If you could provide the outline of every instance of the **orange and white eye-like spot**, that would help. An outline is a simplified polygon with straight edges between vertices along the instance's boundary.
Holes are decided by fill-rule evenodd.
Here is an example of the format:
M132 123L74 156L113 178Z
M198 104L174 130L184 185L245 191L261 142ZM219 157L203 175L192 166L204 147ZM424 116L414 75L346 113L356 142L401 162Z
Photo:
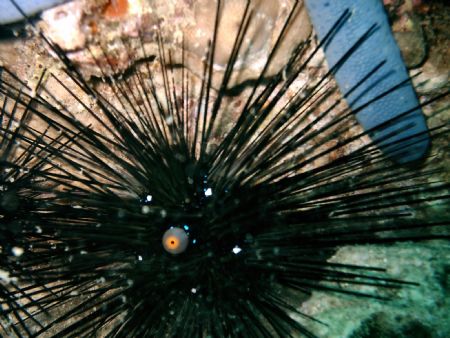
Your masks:
M187 233L181 228L174 227L167 230L164 234L162 239L162 243L165 250L170 253L175 255L184 252L188 246L189 240Z

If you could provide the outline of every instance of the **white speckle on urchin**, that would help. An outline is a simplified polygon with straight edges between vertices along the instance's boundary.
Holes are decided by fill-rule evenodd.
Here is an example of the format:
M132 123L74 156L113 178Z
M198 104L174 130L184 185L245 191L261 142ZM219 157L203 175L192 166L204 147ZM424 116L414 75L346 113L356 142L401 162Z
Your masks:
M169 126L173 124L174 118L173 120L173 116L169 115L171 116L168 116L165 120L167 124L168 126L169 124Z
M13 247L12 250L13 255L17 257L19 257L23 255L24 251L24 249L20 247Z
M15 282L17 281L17 278L15 277L10 277L10 275L8 271L2 270L0 268L0 280L6 282L6 283Z
M197 289L196 288L192 288L191 291L191 293L195 294L196 292L197 294Z
M233 253L237 255L238 254L243 250L238 246L236 245L232 250Z
M211 188L207 188L206 190L205 188L204 195L207 197L212 196L212 190Z

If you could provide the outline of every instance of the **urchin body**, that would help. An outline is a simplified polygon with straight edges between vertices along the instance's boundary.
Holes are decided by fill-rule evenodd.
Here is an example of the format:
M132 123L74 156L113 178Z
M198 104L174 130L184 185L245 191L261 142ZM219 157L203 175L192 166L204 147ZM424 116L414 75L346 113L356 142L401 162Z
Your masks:
M33 334L71 336L101 333L113 337L152 337L156 336L195 337L205 336L284 337L299 333L309 337L315 336L301 323L291 318L293 313L310 318L298 310L298 303L314 291L333 292L376 298L384 298L383 289L395 289L409 283L388 277L380 268L331 263L326 260L342 245L442 238L445 234L423 233L422 229L443 226L447 220L436 221L417 218L405 211L405 205L414 204L424 208L429 201L445 199L447 184L430 184L413 181L429 173L414 173L387 160L374 142L361 142L358 147L349 147L369 134L360 129L352 135L338 138L350 128L357 129L353 111L340 105L340 99L321 105L338 90L331 82L336 67L306 86L292 90L293 84L318 52L318 48L308 49L310 42L299 42L284 69L269 78L264 76L276 51L272 52L260 77L251 86L230 128L225 133L219 122L233 107L224 103L251 15L250 4L240 21L231 53L219 88L213 88L215 31L206 57L200 85L195 88L184 71L177 73L165 64L170 55L159 37L160 52L156 64L147 64L123 81L112 80L109 87L112 97L107 97L84 79L63 52L42 36L65 65L67 75L96 106L96 111L60 79L53 77L95 122L95 127L78 118L44 88L35 97L21 91L27 85L10 78L2 82L1 93L23 107L44 124L48 134L34 134L39 143L37 159L46 165L33 167L32 174L51 183L51 187L32 186L36 213L33 224L39 226L39 235L26 237L27 250L19 261L21 282L34 286L16 291L20 311L33 313L26 320L41 323ZM382 61L366 72L363 81L383 68ZM350 15L346 10L332 28L345 24ZM6 198L3 209L10 210L15 198ZM194 106L188 104L188 93L197 97ZM367 34L351 48L356 49L371 35ZM352 285L365 285L371 290L362 292ZM383 142L392 142L392 135L384 135ZM24 129L25 136L35 130L29 126ZM388 95L397 89L395 85L383 94ZM22 136L21 140L34 144L31 138ZM299 295L297 302L291 297L292 291ZM25 302L30 296L37 296L33 302ZM15 334L28 329L26 323ZM44 314L50 314L50 320L42 320ZM221 18L218 4L216 22Z

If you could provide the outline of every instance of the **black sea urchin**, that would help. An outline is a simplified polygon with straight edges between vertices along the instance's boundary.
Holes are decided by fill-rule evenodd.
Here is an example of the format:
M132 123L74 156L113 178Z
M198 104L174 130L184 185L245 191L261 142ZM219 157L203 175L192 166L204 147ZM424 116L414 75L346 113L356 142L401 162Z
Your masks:
M254 13L249 3L242 18L228 62L218 87L214 87L214 58L218 31L215 25L200 81L190 78L183 54L180 68L168 68L172 56L157 29L159 53L155 61L146 62L126 78L116 79L108 74L116 73L113 64L98 67L110 84L103 92L88 83L59 47L41 35L65 65L65 72L74 84L69 84L51 73L47 77L66 91L88 117L81 119L43 84L36 93L22 92L12 79L3 79L0 88L2 99L25 109L45 131L46 138L36 150L29 140L29 156L40 150L53 156L38 156L46 164L32 169L35 176L46 180L51 188L32 187L42 200L33 224L44 237L38 240L31 236L23 246L31 247L20 258L19 287L9 293L22 312L11 319L22 325L9 332L25 336L192 337L258 337L315 336L305 325L292 318L293 313L313 320L298 310L298 303L314 291L346 293L350 295L384 299L389 295L382 290L397 288L409 283L387 276L381 268L332 263L326 260L342 245L448 238L439 228L448 225L448 214L432 220L420 215L430 201L448 199L448 184L429 180L430 174L440 169L434 165L421 171L396 165L385 157L367 136L392 126L412 109L374 128L362 131L353 116L364 107L346 108L331 77L372 34L376 26L368 30L330 71L299 87L297 80L321 48L350 17L345 11L317 48L312 41L298 42L285 66L271 77L265 76L294 13L293 9L260 75L240 98L244 102L239 108L228 95L238 59L246 57L243 42ZM389 134L377 141L401 154L427 135L419 134L407 136L408 148L404 149L396 136L401 130ZM347 95L384 69L382 62L373 66ZM370 105L404 85L404 81L363 105ZM24 135L39 128L26 125ZM5 306L7 315L18 311ZM440 134L442 127L431 131L433 135ZM220 1L215 21L220 20ZM3 133L13 134L8 126Z
M30 304L34 304L33 300L27 293L26 288L17 284L19 277L27 274L20 264L21 256L32 249L32 242L49 239L41 236L40 220L39 213L45 209L46 198L44 194L54 188L53 184L44 183L42 175L36 175L36 172L43 173L51 167L47 164L52 155L46 151L51 148L53 152L63 145L58 143L58 138L52 139L45 132L39 132L26 126L30 110L33 105L33 99L24 93L28 88L5 70L1 75L1 81L7 80L6 88L15 92L15 100L10 100L7 95L2 97L2 107L0 113L0 276L0 292L1 306L0 327L6 332L10 331L19 336L23 333L31 336L24 319L32 317L26 308L21 304L17 303L16 299L21 298ZM30 322L39 323L34 319L30 318ZM37 308L41 308L37 303Z

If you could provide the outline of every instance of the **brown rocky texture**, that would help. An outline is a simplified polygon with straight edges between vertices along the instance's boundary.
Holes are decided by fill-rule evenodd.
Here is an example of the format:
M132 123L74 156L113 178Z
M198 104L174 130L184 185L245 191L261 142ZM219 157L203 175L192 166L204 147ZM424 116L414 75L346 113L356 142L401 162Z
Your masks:
M86 76L101 76L98 65L108 74L117 74L127 69L134 61L153 55L158 55L158 35L165 42L165 48L173 50L173 60L167 60L167 63L180 63L181 47L187 52L187 67L198 76L202 71L202 63L207 53L214 26L217 2L207 0L194 1L162 0L147 1L143 0L98 1L82 0L75 1L56 7L45 12L41 26L49 37L61 47L80 68ZM291 0L282 0L278 2L266 0L252 1L250 9L254 13L237 62L243 70L235 82L242 82L247 79L256 77L264 65L263 60L271 50L293 3ZM246 2L241 0L225 0L220 10L221 16L219 24L215 56L215 70L220 73L227 61L236 37ZM312 30L304 7L300 6L284 40L267 75L273 74L284 65L295 44L306 39ZM145 55L140 43L144 43ZM125 43L127 52L123 52Z
M213 35L216 7L216 1L169 1L157 0L153 1L135 0L105 1L76 0L44 12L38 25L49 38L61 48L87 78L116 106L121 107L109 84L102 82L112 76L118 79L138 71L149 73L142 63L156 57L157 62L161 60L158 45L159 36L164 43L165 64L150 62L150 69L155 75L158 89L162 89L161 69L181 62L181 49L184 45L185 62L193 90L189 105L195 107L195 96L199 91L208 45ZM67 91L55 82L55 77L63 81L78 97L86 97L66 76L54 54L40 39L32 34L32 28L29 39L4 42L0 49L0 59L23 79L27 79L30 87L34 87L44 67L50 74L44 80L47 93L43 90L41 94L52 103L49 93L60 99L60 103L84 122L100 128L98 124ZM237 63L237 70L234 74L229 87L238 87L238 93L246 91L247 83L251 85L258 77L288 15L293 2L289 0L283 0L278 3L266 0L253 1L250 9L253 14ZM220 9L220 14L212 87L218 89L223 75L223 71L233 45L245 6L242 0L228 0ZM310 34L311 28L304 7L300 6L265 76L269 78L285 65L296 43L304 41ZM227 98L227 102L235 108L223 117L224 131L232 125L233 117L246 100ZM310 76L304 75L299 84L307 83ZM94 109L99 109L88 100L87 105ZM172 69L178 80L180 71ZM16 63L20 56L21 62ZM211 96L217 95L212 91Z

